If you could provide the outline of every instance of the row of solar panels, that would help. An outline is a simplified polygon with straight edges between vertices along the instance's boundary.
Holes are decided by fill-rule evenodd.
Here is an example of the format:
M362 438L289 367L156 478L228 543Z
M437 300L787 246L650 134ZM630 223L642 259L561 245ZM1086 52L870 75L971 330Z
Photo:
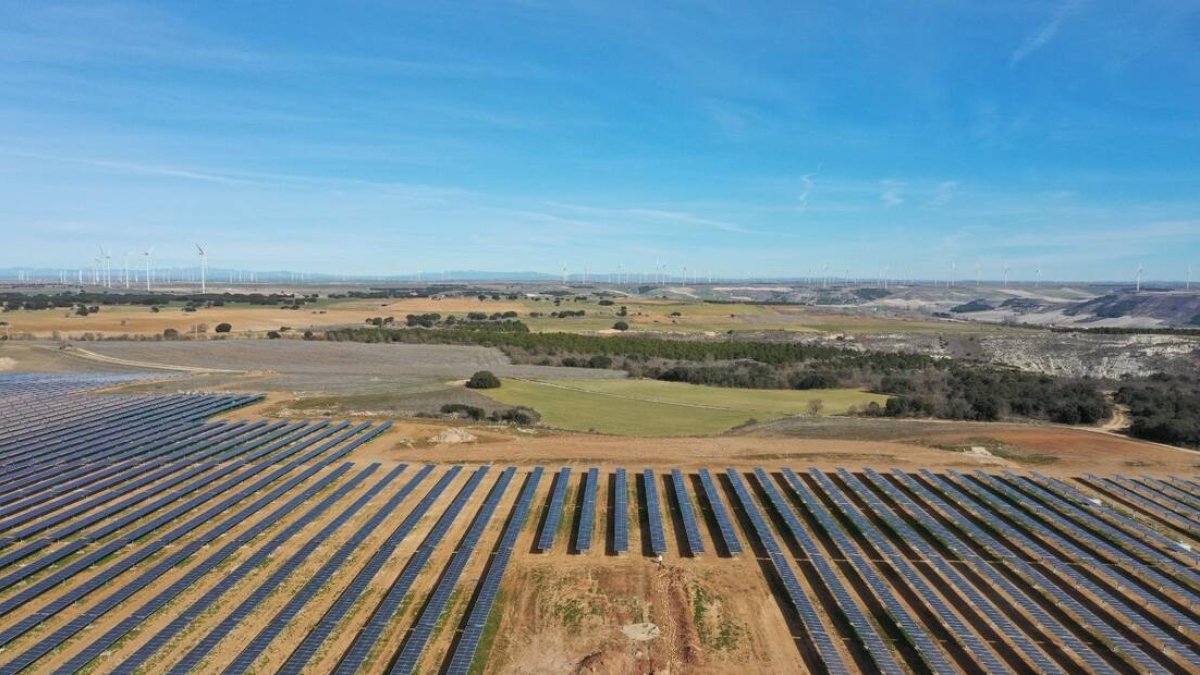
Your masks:
M1167 590L1194 598L1195 592L1148 566L1131 566L1132 571L1120 570L1078 547L1075 541L1122 563L1127 547L1135 550L1149 558L1157 551L1138 542L1149 539L1135 527L1120 527L1120 520L1106 514L1102 517L1085 512L1077 497L1064 490L1054 490L1052 482L1008 476L1005 480L984 474L969 477L951 472L948 478L924 471L921 484L910 475L897 472L895 482L938 511L940 518L950 522L973 543L965 544L959 535L940 527L938 518L873 471L866 477L950 550L989 580L988 584L1012 598L1037 625L1051 633L1088 668L1099 672L1112 671L1111 658L1126 659L1140 669L1161 669L1165 662L1197 667L1194 642L1187 639L1194 616L1161 599ZM933 592L918 573L862 515L855 516L853 503L820 472L812 472L817 486L832 506L828 506L793 473L785 469L784 478L794 497L786 498L772 478L759 468L753 473L767 504L784 524L784 531L797 543L835 600L876 669L887 673L899 668L891 647L844 586L824 551L807 532L821 529L872 591L930 670L938 673L952 668L924 625L903 606L882 577L874 570L872 560L846 532L857 531L921 597L931 597L938 601L937 612L951 622L959 622L950 635L987 670L995 670L995 655ZM726 477L738 507L745 514L772 563L822 659L835 673L846 667L829 630L791 568L786 554L736 471L728 471ZM475 473L423 542L339 664L339 671L352 672L361 667L408 593L413 582L486 472L484 467ZM468 531L391 667L396 672L408 672L417 665L432 628L444 613L447 601L514 471L509 468L495 486ZM31 664L139 590L135 584L111 596L15 659L14 664ZM932 547L921 552L951 585L966 596L999 628L1013 627L1011 619L941 557ZM1061 587L1074 585L1101 599L1104 606L1116 607L1131 621L1131 628L1113 627L1111 618L1100 616ZM1018 630L1004 634L1015 643L1029 661L1045 672L1059 672L1063 669ZM1083 642L1058 618L1047 614L1042 607L1047 599L1089 631L1103 637L1103 646ZM865 487L851 492L895 531L907 525ZM600 481L598 470L589 470L581 481L580 517L591 509L593 520ZM673 472L669 478L686 539L691 539L683 512L693 508L681 472ZM702 470L699 493L717 521L716 510L725 511L710 474ZM199 663L221 638L216 638L198 646L175 668L179 671ZM645 472L640 487L646 503L658 506L658 492L653 472ZM1119 583L1117 587L1140 596L1147 603L1141 607L1109 590L1109 583L1095 581L1096 576ZM480 632L487 615L471 610L462 637ZM271 586L262 587L246 601L250 610L284 578L280 575ZM550 502L565 502L566 479L552 487ZM1164 630L1156 613L1168 614L1181 627L1176 631ZM1136 636L1151 637L1164 654L1146 650ZM1096 565L1086 576L1074 569L1067 559ZM815 524L806 526L793 510L798 502ZM845 530L830 509L836 507L855 527ZM613 486L628 489L623 470L612 475ZM104 577L83 595L72 594L71 604L100 587L110 576ZM846 486L859 485L858 478L843 471L840 476ZM492 598L503 574L502 566L498 576L489 574ZM981 521L1004 536L998 540L977 525ZM1108 544L1088 532L1104 532L1116 542ZM921 537L914 533L902 539L915 548ZM521 499L529 510L533 492L523 490ZM298 601L306 603L321 586L315 585ZM1184 565L1168 573L1181 576L1191 571ZM272 638L255 639L260 653ZM487 597L482 580L475 604ZM0 633L0 644L6 644L14 638ZM240 620L232 614L226 633ZM247 670L252 666L252 656L240 662ZM987 551L988 560L973 552L976 548ZM509 547L509 555L519 527L517 523ZM51 603L50 608L59 612L65 605ZM545 536L549 513L538 537ZM1029 594L1045 596L1046 600L1034 601ZM88 661L105 648L97 646ZM1049 548L1031 537L1050 541ZM949 502L924 484L951 498ZM197 614L182 618L185 626ZM1021 556L1037 559L1036 567ZM156 653L148 647L143 659ZM1071 539L1060 536L1056 531L1070 533ZM145 609L134 614L144 620ZM264 548L273 551L277 543ZM558 476L571 475L568 469Z
M596 529L597 507L601 486L600 469L591 468L580 478L579 498L571 549L574 553L587 553L592 547ZM696 507L688 490L684 473L676 468L665 479L669 482L672 499L669 506L682 525L686 554L696 556L704 553L705 547L701 534ZM653 556L668 553L659 489L654 471L646 468L638 477L636 493L640 498L648 539L648 550ZM625 468L618 468L610 476L610 507L607 512L612 552L619 555L629 552L629 524L630 486ZM571 478L571 469L565 466L556 474L534 548L541 553L552 549L559 532L564 526L564 518ZM724 549L732 555L741 554L742 547L725 508L717 495L716 488L708 471L702 469L699 475L701 487L699 494L703 508L718 524L717 534Z

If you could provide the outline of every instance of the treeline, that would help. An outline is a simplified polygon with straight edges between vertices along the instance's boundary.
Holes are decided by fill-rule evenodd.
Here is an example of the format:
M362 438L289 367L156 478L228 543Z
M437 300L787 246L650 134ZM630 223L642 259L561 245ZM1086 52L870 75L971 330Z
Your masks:
M699 362L750 360L773 365L814 362L850 367L867 367L881 371L917 369L934 366L940 362L924 354L855 350L829 345L786 342L712 341L668 339L623 335L605 337L556 332L543 333L464 330L458 327L443 329L390 329L378 330L355 328L336 329L326 332L329 339L345 341L462 344L496 347L513 352L521 352L528 357L588 357L600 354L635 362L643 362L655 359L674 361Z
M1190 377L1159 374L1138 382L1121 386L1114 397L1117 402L1128 406L1131 419L1130 434L1138 438L1170 444L1200 448L1200 380Z
M184 303L190 306L222 306L227 304L274 305L285 304L291 306L318 299L316 293L310 296L278 293L265 294L259 293L201 293L187 294L132 292L110 293L80 291L76 292L67 291L53 294L31 294L19 292L0 293L0 307L5 311L21 309L34 310L83 306L104 306L127 305L157 306L172 303Z

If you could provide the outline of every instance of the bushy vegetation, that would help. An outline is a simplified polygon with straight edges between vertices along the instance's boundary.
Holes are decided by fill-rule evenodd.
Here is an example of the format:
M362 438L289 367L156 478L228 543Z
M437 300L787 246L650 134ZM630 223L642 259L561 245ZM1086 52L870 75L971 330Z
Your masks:
M951 308L949 312L956 313L968 313L986 311L993 309L990 303L982 299L976 299L969 302L961 304Z
M472 389L490 389L499 388L501 385L499 378L490 371L478 371L471 376L465 386Z
M1117 402L1128 406L1131 419L1130 434L1136 437L1164 443L1200 448L1200 380L1187 376L1156 375L1139 382L1127 384L1119 388L1115 397Z
M893 375L883 378L877 390L894 395L880 413L887 416L920 416L967 420L994 421L1008 417L1032 418L1067 424L1093 424L1111 416L1111 406L1103 394L1090 381L1061 379L1021 371L957 365L948 368Z

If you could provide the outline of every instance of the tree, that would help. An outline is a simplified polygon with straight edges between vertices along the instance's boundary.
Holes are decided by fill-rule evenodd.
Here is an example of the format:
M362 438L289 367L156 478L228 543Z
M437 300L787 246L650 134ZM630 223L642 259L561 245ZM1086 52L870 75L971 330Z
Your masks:
M273 340L275 339L279 339L282 337L280 332L272 330L273 331L268 331L267 336L268 338Z
M478 371L471 376L466 385L468 388L477 389L484 389L499 388L501 384L500 380L491 371Z
M231 332L232 327L230 323L223 323L218 324L215 328L215 333L227 333Z
M618 321L613 325L613 329L620 331L625 331L629 329L629 324L623 321Z
M179 337L179 333L177 329L172 328L168 328L163 331L163 338L171 340L178 339Z
M809 399L807 403L807 409L809 414L813 416L820 415L824 408L824 404L822 399L817 398L815 399Z

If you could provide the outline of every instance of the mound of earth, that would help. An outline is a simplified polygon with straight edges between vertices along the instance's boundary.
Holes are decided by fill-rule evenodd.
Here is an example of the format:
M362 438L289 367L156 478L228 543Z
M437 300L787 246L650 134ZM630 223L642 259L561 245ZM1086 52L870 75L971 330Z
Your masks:
M660 627L653 623L634 623L622 626L621 630L624 635L631 640L636 641L647 641L655 639L659 637L661 633Z
M426 439L431 443L438 444L458 444L474 442L478 440L476 436L464 430L456 428L448 428Z

